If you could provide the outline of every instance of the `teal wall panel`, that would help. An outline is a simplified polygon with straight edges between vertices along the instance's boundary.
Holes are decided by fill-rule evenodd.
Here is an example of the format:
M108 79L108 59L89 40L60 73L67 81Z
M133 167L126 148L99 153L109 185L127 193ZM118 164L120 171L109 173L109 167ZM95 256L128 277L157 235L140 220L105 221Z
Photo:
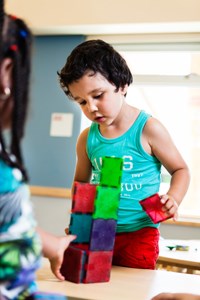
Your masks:
M23 144L23 151L27 168L29 173L31 185L65 188L70 188L73 179L76 157L75 149L77 138L80 132L81 118L81 111L77 105L67 98L59 86L57 75L57 71L61 69L65 62L67 57L73 48L84 40L84 36L39 36L34 38L33 56L32 61L31 91L30 96L31 100L27 122L26 132ZM74 116L73 129L73 133L71 137L54 137L50 136L50 126L52 113L72 113Z

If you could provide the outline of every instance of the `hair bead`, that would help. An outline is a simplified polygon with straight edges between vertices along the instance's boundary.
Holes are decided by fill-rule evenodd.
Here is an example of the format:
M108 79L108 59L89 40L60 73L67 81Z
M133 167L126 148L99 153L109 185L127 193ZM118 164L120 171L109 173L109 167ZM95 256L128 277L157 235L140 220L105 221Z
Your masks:
M14 44L10 46L10 50L15 51L19 50L18 49L18 46L15 44Z
M8 14L9 17L14 20L18 19L18 17L14 15Z
M24 30L20 30L20 35L25 38L27 36L27 32Z

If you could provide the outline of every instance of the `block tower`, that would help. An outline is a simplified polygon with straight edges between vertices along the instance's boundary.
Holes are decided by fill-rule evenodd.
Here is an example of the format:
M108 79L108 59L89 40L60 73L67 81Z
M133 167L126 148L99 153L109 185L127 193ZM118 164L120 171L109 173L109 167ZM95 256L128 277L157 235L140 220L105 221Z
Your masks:
M112 262L114 244L117 224L117 214L118 210L121 186L121 181L123 162L122 158L110 157L104 157L102 160L102 165L101 176L99 185L94 185L87 183L75 182L74 188L74 192L72 200L72 209L69 230L69 234L75 234L77 237L71 244L65 252L63 264L61 268L61 272L66 280L78 283L92 283L109 281Z

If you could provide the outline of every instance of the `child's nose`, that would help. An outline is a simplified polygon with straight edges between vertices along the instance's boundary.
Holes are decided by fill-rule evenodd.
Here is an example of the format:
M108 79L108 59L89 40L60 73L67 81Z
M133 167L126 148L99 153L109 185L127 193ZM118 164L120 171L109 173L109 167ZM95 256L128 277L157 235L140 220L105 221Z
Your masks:
M97 111L98 109L94 102L90 102L92 103L88 103L88 111L91 113Z

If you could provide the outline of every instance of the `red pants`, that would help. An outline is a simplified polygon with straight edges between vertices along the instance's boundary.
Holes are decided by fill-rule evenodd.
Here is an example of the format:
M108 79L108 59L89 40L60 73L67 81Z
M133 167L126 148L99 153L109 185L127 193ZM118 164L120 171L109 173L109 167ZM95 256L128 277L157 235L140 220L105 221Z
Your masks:
M148 227L134 232L118 233L116 236L114 249L113 260L113 265L116 265L128 267L146 269L155 269L156 263L159 253L159 244L158 246L159 238L159 230L155 228Z

